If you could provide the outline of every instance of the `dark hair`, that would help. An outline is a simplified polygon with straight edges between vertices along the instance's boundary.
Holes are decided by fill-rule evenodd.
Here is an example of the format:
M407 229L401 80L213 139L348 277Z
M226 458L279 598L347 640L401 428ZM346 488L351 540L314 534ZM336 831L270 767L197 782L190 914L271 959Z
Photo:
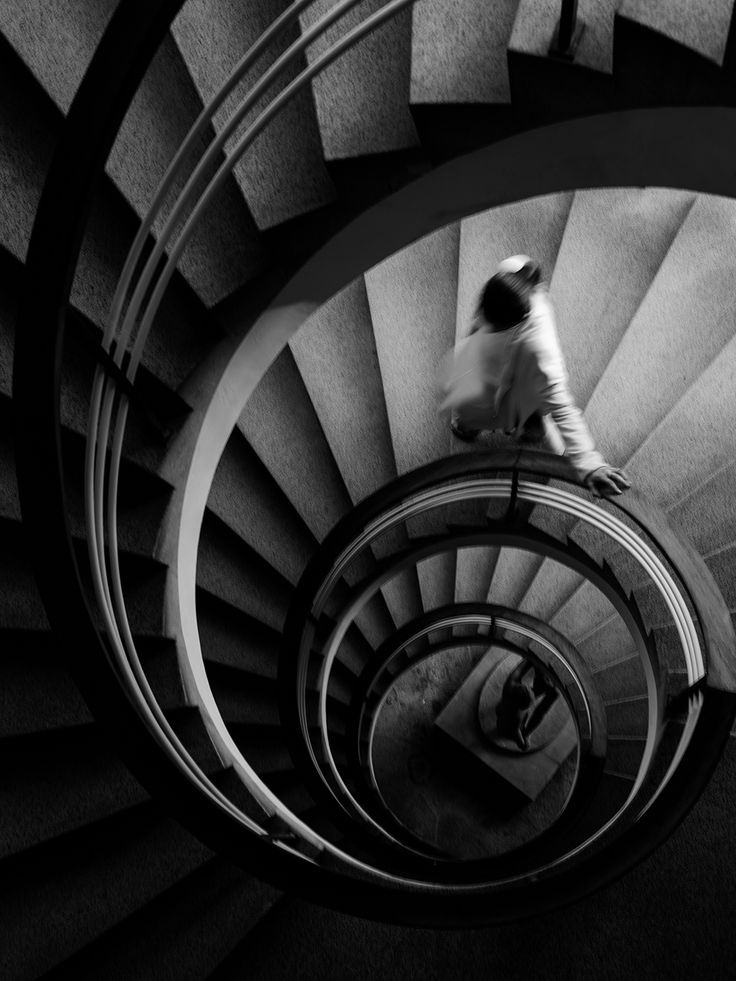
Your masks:
M518 273L497 273L488 281L481 295L479 309L486 321L502 329L507 329L524 320L530 313L530 296L537 281L531 282L523 272L526 266Z
M523 278L530 286L535 287L541 282L542 276L541 266L533 260L529 260L526 264L519 269L516 275Z

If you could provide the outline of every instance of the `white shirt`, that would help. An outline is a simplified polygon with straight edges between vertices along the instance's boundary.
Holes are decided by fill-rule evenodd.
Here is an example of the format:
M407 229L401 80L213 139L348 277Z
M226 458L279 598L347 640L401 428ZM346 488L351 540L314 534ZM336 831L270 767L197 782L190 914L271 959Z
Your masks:
M488 323L481 317L476 317L469 337L457 347L455 370L446 387L447 395L441 408L452 408L455 417L464 428L503 430L508 433L517 432L534 412L550 416L562 440L565 452L581 480L606 463L597 451L582 414L570 393L566 368L556 329L552 307L545 288L538 288L532 294L530 315L517 326L501 332L492 332Z

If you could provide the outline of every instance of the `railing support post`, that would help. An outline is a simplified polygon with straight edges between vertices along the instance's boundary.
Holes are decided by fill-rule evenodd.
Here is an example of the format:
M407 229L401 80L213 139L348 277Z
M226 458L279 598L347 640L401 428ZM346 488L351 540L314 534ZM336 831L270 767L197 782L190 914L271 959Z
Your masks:
M585 27L584 23L577 20L577 0L562 0L559 21L548 52L550 56L570 61L574 60L575 54Z

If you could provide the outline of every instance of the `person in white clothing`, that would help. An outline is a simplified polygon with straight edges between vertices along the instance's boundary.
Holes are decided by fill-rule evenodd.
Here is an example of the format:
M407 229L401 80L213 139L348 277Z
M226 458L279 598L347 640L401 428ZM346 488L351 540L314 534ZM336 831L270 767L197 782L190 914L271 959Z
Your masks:
M567 373L546 288L542 284L540 267L524 254L504 259L484 288L478 310L468 337L456 353L454 371L447 385L443 408L452 408L451 430L457 438L472 442L482 430L499 430L516 436L521 443L544 446L567 456L584 484L597 496L616 496L631 486L624 471L608 465L596 448L584 419L569 390Z

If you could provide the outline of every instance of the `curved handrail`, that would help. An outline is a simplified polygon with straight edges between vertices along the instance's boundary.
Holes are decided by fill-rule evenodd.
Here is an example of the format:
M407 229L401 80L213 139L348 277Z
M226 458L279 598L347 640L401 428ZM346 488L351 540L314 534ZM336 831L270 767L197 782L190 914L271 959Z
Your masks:
M621 521L616 522L604 508L546 484L541 486L519 479L519 471L578 483L566 463L547 454L524 450L516 454L490 453L451 458L407 474L364 501L333 530L305 572L285 631L294 640L305 615L316 621L329 593L329 585L341 578L350 561L379 534L429 508L477 496L500 496L518 501L559 504L568 513L581 517L610 534L652 573L675 620L687 661L691 685L698 683L705 673L705 663L687 605L656 553ZM357 586L321 654L320 728L323 754L338 795L356 805L340 776L330 752L325 699L330 671L346 628L368 597L400 569L448 547L462 547L463 537L451 536L410 548L400 559L393 555L365 584ZM647 675L650 698L650 720L642 763L626 802L595 838L601 838L625 815L635 821L640 815L640 792L656 748L663 707L657 703L657 682L651 670ZM305 675L308 644L295 656L296 646L292 648L291 663L282 674L298 702ZM471 532L465 544L476 544L482 538L494 543L518 544L518 537L503 535L498 522L493 529ZM298 708L305 744L315 771L320 768L304 727L303 709ZM663 538L677 539L676 533L659 520L657 530L659 549ZM618 501L614 503L643 527L642 505L632 512ZM556 542L557 559L575 567L576 559L565 555L564 546ZM639 632L636 617L619 604L618 610ZM688 597L698 611L698 583L691 578L694 595ZM513 470L511 479L485 476ZM608 584L597 575L604 590ZM679 551L688 553L684 542ZM683 744L677 752L685 754ZM609 596L615 603L620 597Z
M406 624L377 651L374 658L367 662L359 679L352 700L352 712L359 746L362 721L371 691L395 658L401 655L410 644L441 628L459 626L490 626L490 634L455 638L453 644L481 643L487 646L501 643L494 637L496 626L504 629L511 623L524 627L528 632L523 635L529 640L540 638L545 642L540 645L552 655L549 663L530 650L524 657L550 670L556 675L556 668L562 668L570 677L570 683L580 692L585 712L586 730L580 733L584 751L599 757L605 756L606 738L605 710L587 664L572 643L548 625L528 614L495 604L467 602L447 605L427 612ZM408 662L397 675L392 676L392 683L414 664L428 655L423 652L409 658ZM449 644L448 640L431 647L443 648ZM557 678L567 691L567 685L562 678ZM577 714L572 704L573 715Z
M117 478L127 415L127 400L124 395L119 400L112 442L107 510L112 591L107 584L102 495L105 481L106 446L116 393L113 381L97 371L90 408L90 432L96 433L94 442L88 442L86 487L89 556L96 577L106 582L99 596L124 624L127 619L117 559ZM185 224L148 301L125 371L129 382L134 378L154 316L177 261L206 205L250 144L287 101L342 53L414 0L392 0L346 34L284 88L243 135L210 182L199 203ZM122 366L128 338L138 317L138 308L147 294L152 275L194 187L200 170L220 149L241 118L291 61L303 51L307 44L352 7L358 0L344 0L325 15L275 62L245 99L209 147L204 160L186 184L157 241L125 311L121 334L116 338L114 356ZM219 749L235 766L263 808L276 813L307 838L314 837L280 805L277 798L258 778L229 736L213 699L205 695L200 704L207 715L211 737ZM127 659L133 667L133 676L142 683L144 700L146 695L142 671L130 632L123 628L122 644L113 646L121 661ZM121 284L113 304L119 312L127 286ZM131 275L138 260L132 249L126 267ZM229 91L236 83L241 64L224 85ZM142 233L137 240L139 254L144 240ZM115 334L114 318L107 336ZM173 181L174 174L165 176L164 183ZM170 746L173 733L167 733Z
M512 868L517 874L530 870L549 859L551 850L569 844L568 833L581 820L597 791L605 762L605 718L594 732L595 746L590 741L578 739L578 755L575 772L567 796L552 822L530 840L492 858L456 861L450 857L442 857L442 874L435 864L434 874L461 876L465 881L507 873ZM373 708L373 715L368 737L368 756L367 765L371 791L385 812L398 821L380 789L373 765L372 749L378 717L392 686L390 686ZM394 677L394 682L416 664L438 653L447 651L459 646L488 646L481 636L457 638L432 645L417 656ZM509 641L497 639L491 644L527 658L530 654ZM562 695L568 703L580 737L580 721L576 712L572 709L569 693L565 691ZM600 704L600 713L603 718L606 712ZM407 829L415 838L417 833Z
M629 795L621 809L612 820L622 818L633 804L642 785L655 751L664 707L658 698L657 672L653 652L645 639L642 627L635 613L621 593L592 560L584 561L577 555L570 555L561 545L542 533L529 529L525 531L488 528L469 532L454 532L408 548L379 565L378 570L361 583L354 587L350 601L334 619L334 628L321 650L319 723L322 751L326 761L331 782L338 790L330 789L338 801L346 800L365 821L367 816L342 780L330 747L326 697L330 674L348 627L368 600L401 569L412 567L422 559L464 547L482 544L493 546L531 547L531 543L559 562L583 573L607 596L628 628L644 669L649 697L649 716L646 740L639 769ZM304 705L300 694L299 708L303 739L314 767L320 769L306 724ZM311 643L301 645L297 692L303 693L307 667L306 655L312 647ZM309 578L309 567L303 579ZM315 616L313 607L308 615Z

